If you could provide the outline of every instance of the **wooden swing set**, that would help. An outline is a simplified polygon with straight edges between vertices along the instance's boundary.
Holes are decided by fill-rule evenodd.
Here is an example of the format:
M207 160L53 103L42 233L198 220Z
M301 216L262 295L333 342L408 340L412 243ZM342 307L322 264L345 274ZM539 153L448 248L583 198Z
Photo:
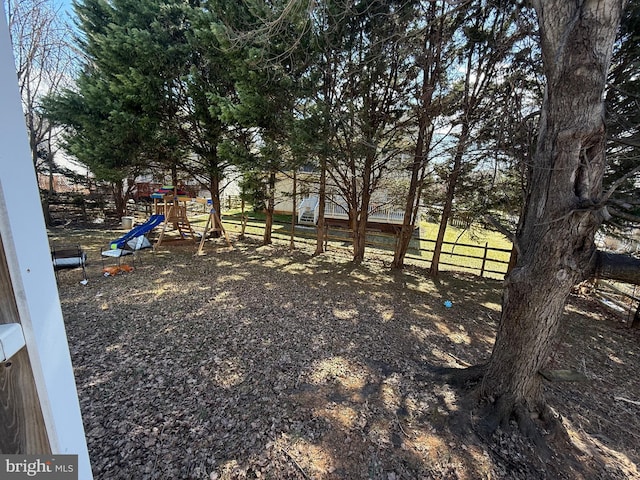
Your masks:
M220 217L215 208L210 208L209 214L200 242L197 255L204 255L204 244L208 236L213 236L217 233L225 238L228 247L233 248L228 235L223 225ZM198 202L207 204L207 199L196 199Z
M157 250L164 241L169 243L192 240L196 242L196 235L188 219L186 203L191 198L176 187L172 186L164 186L150 196L154 201L154 214L164 216L164 220L161 232L154 246L154 250ZM170 225L171 225L174 231L178 231L179 235L178 239L165 240L165 235Z
M154 245L154 252L158 249L162 243L174 243L186 241L198 242L198 236L195 232L187 216L187 202L193 199L189 195L173 186L164 186L150 196L154 201L154 214L164 216L163 226L159 236ZM197 255L204 255L204 243L208 236L213 235L217 232L224 237L228 246L232 248L231 242L218 214L215 209L211 207L204 230L200 238ZM178 238L166 239L165 235L170 226L179 234ZM207 204L207 199L195 198L198 203Z

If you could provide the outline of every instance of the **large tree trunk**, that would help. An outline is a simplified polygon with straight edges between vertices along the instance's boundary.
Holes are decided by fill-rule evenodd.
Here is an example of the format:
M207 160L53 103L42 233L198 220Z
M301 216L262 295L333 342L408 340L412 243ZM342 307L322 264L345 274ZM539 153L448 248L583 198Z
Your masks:
M55 193L54 184L54 168L55 170L54 154L50 151L49 151L46 158L48 174L48 187L46 193L42 199L42 207L46 226L49 227L53 226L53 219L50 207L51 201ZM49 131L48 145L50 146L52 142L51 139L51 132ZM36 177L38 177L38 173L36 170Z
M220 219L222 218L222 208L220 196L220 179L218 173L212 173L209 178L209 191L211 195L211 199L212 203L211 208L216 212ZM217 238L221 236L221 232L216 230L211 233L212 237ZM210 209L208 213L211 213Z
M360 212L357 208L352 207L350 208L349 217L350 227L352 239L353 259L353 263L361 263L364 259L365 249L366 245L365 240L362 234ZM366 234L366 229L364 233Z
M51 212L51 201L54 195L54 183L53 166L53 162L49 163L48 180L48 187L46 192L44 193L41 192L42 197L41 197L43 213L46 227L53 227L53 218ZM36 177L38 177L38 173L36 171ZM38 181L39 184L39 178Z
M178 188L179 187L178 182L179 184L178 173L177 164L173 161L170 168L171 180L171 184L174 188Z
M506 277L501 318L496 341L481 386L481 396L489 402L489 425L506 424L513 415L527 432L535 431L531 423L532 413L546 413L539 371L544 367L555 341L561 314L572 286L591 275L597 254L593 238L604 217L598 206L602 190L602 179L605 167L605 138L603 93L614 40L624 0L589 0L582 2L559 0L534 0L534 4L538 17L544 65L547 82L536 155L533 163L523 221L516 237L518 251L516 267Z
M266 209L265 228L263 238L263 245L270 245L272 242L273 218L273 210L272 206L273 202L270 198Z
M355 208L352 207L352 213L350 216L352 220L353 250L353 262L358 264L364 261L366 245L366 238L368 217L368 213L371 200L370 177L370 164L369 162L364 166L363 181L363 186L361 194L360 205L357 205L357 201L354 204ZM356 200L357 195L352 195Z
M404 268L404 261L409 248L415 227L414 222L410 220L405 219L398 233L394 253L394 260L392 261L391 268L396 270L400 270ZM407 214L405 208L405 218Z
M212 206L221 218L222 214L222 207L220 195L221 195L221 183L223 176L223 167L221 167L220 160L218 154L218 148L217 144L214 144L211 149L207 162L209 170L210 190L212 201Z
M353 242L353 262L357 264L363 262L365 256L367 227L369 208L371 202L372 190L372 167L375 161L376 152L374 148L369 154L363 167L362 176L362 187L360 195L357 194L357 183L354 176L352 183L351 198L351 214ZM360 202L357 201L360 196Z
M213 174L210 179L210 185L209 189L211 194L212 206L215 210L221 217L222 213L222 209L220 195L220 178L218 174Z
M127 202L126 194L124 188L124 180L116 180L118 181L113 181L111 185L113 194L116 212L117 218L121 218L122 216L126 216L126 200Z

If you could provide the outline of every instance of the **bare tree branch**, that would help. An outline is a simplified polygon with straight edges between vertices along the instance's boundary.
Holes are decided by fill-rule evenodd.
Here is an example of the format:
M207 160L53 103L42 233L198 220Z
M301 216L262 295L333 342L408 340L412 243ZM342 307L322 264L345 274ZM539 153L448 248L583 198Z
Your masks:
M602 204L606 203L615 192L625 181L633 176L639 172L640 172L640 164L634 168L618 179L613 183L605 194L602 198L599 203Z
M39 169L38 153L43 149L51 153L54 149L47 140L56 137L50 135L52 127L40 113L41 99L70 83L70 75L74 62L70 47L71 29L61 18L60 11L62 7L53 0L8 0L9 25L23 107L27 125L34 166Z
M614 207L608 206L607 205L606 209L611 216L615 217L634 223L640 224L640 216L635 215L624 212Z

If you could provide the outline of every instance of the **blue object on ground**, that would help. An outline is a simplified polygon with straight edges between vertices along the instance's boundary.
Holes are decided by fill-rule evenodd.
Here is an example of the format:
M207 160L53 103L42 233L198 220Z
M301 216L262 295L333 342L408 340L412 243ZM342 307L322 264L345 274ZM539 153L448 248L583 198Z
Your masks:
M126 234L110 243L110 248L115 249L124 248L125 243L129 240L133 238L145 235L159 225L164 221L164 215L152 215L146 222L142 224L135 227Z
M445 302L444 300L444 306L447 308L451 308L452 306L452 302L450 300L446 300Z

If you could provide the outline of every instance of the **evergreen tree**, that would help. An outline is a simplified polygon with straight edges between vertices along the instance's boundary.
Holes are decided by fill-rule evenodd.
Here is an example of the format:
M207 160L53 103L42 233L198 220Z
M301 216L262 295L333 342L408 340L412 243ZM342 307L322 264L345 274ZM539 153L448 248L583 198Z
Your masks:
M268 3L256 0L247 3L230 5L225 10L225 22L235 28L226 30L227 46L233 53L232 67L235 90L234 101L224 108L222 117L225 121L234 122L245 131L242 135L243 139L252 138L252 144L237 141L235 145L247 145L248 150L239 166L242 170L263 171L266 220L263 244L271 243L273 216L276 204L276 182L278 173L289 170L294 158L291 147L294 118L300 95L300 81L306 66L304 44L305 8L290 8L298 4L286 2Z
M378 191L385 176L407 150L404 138L410 80L415 73L411 53L405 41L408 27L415 18L416 10L412 2L384 2L376 0L360 2L356 4L339 0L332 0L319 4L317 12L318 26L327 30L318 34L323 48L321 69L317 71L319 98L318 112L324 117L320 122L327 147L323 149L323 158L327 164L326 171L332 186L340 193L330 199L347 212L353 239L353 260L358 263L364 259L367 223L370 209L374 208L374 193Z
M179 132L182 143L193 154L182 158L179 166L198 181L203 188L210 191L214 209L218 212L222 211L220 198L231 164L231 159L221 155L221 146L228 134L228 124L222 120L222 111L234 95L234 85L229 68L230 54L222 47L221 34L221 26L224 20L223 13L224 2L214 1L191 2L191 8L185 7L190 24L185 34L184 70L180 72L180 78L175 90L180 108L173 127Z
M75 4L80 32L78 43L85 56L82 69L75 87L49 99L47 108L49 117L66 128L64 145L68 152L90 167L98 180L107 180L112 184L118 213L123 214L128 193L124 188L124 179L132 180L150 165L159 164L173 169L185 152L174 124L180 109L177 93L185 66L186 50L185 32L189 25L184 3L177 1L88 0Z
M640 183L640 5L636 2L628 2L622 19L621 26L615 48L608 82L609 84L606 98L608 139L607 151L609 163L604 178L605 191L612 190L607 199L608 231L620 235L628 232L628 227L640 225L640 199L637 192Z
M392 268L398 269L403 268L406 254L417 223L420 221L420 206L423 195L423 191L430 174L429 161L435 154L432 148L437 123L446 108L449 86L447 74L450 70L454 60L455 44L452 40L465 17L465 7L451 6L445 1L433 1L421 6L420 15L416 20L415 31L410 33L409 38L415 52L416 66L420 73L414 80L412 105L410 133L415 144L412 154L412 159L406 169L411 172L406 198L403 223L398 236L392 264Z
M452 94L455 98L456 107L453 113L453 125L456 129L455 138L449 155L450 159L442 179L446 182L446 191L430 271L431 275L438 276L439 260L447 226L453 211L456 192L459 188L459 181L476 166L479 156L470 155L483 116L492 106L491 85L498 80L499 70L516 43L530 32L517 29L516 20L519 14L519 8L510 2L488 2L482 1L468 8L466 21L463 28L464 34L461 38L462 42L459 48L461 77L455 84Z

